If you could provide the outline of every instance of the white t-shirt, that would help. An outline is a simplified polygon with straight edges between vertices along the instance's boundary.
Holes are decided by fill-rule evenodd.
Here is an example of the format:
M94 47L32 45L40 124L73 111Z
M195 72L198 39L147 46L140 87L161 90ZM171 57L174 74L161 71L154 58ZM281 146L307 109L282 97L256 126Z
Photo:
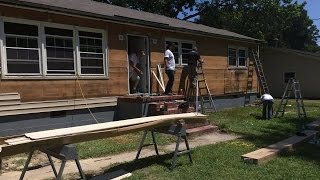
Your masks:
M169 59L167 60L166 64L166 69L171 70L175 70L175 62L174 55L168 48L165 52L165 53L164 57Z
M273 100L273 97L269 94L263 94L261 97L262 102L263 101L268 100Z
M136 54L137 53L133 53L129 55L129 61L131 61L135 67L139 62L139 59ZM129 67L129 72L132 73L134 71L132 67L131 66L130 64Z

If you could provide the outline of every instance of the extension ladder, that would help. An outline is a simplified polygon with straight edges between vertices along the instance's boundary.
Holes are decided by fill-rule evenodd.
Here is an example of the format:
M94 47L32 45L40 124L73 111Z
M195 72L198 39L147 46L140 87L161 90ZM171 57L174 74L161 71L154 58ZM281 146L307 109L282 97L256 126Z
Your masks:
M217 111L215 105L210 91L206 81L202 66L202 63L199 63L197 67L197 71L196 86L193 85L189 80L188 85L187 94L186 98L188 102L188 104L192 106L192 105L197 109L200 107L201 112L204 113L208 110L212 110L212 108L215 112ZM198 104L198 99L200 99L200 104Z
M280 105L276 113L275 117L278 117L279 113L283 118L285 111L285 109L292 92L293 90L295 98L297 107L298 117L301 121L302 117L306 119L307 117L305 109L301 92L300 84L298 80L293 79L289 79L282 97Z
M260 85L262 92L262 94L269 94L269 90L266 79L263 69L263 68L260 58L258 54L258 52L256 52L256 51L252 49L251 52L252 50L252 54L254 61L256 70Z
M250 93L252 92L253 88L253 84L254 68L254 60L253 62L251 58L249 60L248 68L247 85L245 98L244 105L245 106L249 105L251 100L250 98L251 94Z

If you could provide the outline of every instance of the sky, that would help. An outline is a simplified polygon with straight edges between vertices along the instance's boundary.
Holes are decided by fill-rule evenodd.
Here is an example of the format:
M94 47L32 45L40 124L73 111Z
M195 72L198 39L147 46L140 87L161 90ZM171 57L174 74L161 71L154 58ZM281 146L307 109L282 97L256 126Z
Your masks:
M319 20L314 20L314 24L316 25L319 30L320 30L320 0L298 0L299 3L301 3L305 1L306 3L307 1L307 4L305 8L307 10L308 14L311 19L317 19ZM318 39L318 44L320 47L320 39Z
M307 6L306 4L305 8L307 11L310 18L310 19L314 19L314 20L314 23L320 31L320 0L298 0L299 3L307 2ZM183 18L183 15L180 13L178 16L178 18ZM317 42L320 47L320 37ZM190 19L191 21L194 19ZM317 20L315 20L315 19L319 19Z

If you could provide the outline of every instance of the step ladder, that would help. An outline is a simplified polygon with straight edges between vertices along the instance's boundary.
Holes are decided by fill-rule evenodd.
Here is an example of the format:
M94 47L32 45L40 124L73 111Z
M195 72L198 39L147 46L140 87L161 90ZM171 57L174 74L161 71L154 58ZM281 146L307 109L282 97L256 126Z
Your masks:
M280 105L276 113L275 117L283 117L285 113L285 111L288 101L291 96L292 92L294 93L294 97L295 97L297 111L299 120L300 120L300 132L305 129L304 120L308 119L307 118L307 115L305 109L302 95L301 90L300 84L298 80L292 78L291 80L290 78L287 84L281 100Z
M189 105L195 107L196 110L201 110L202 113L208 112L208 111L213 109L215 113L217 111L215 106L214 101L209 88L206 81L202 66L202 63L199 63L197 67L197 71L196 88L188 79L187 87L188 87L186 95L186 98ZM200 100L200 104L198 104L198 100Z
M262 94L270 94L269 91L269 90L266 79L263 69L263 68L258 52L253 49L251 49L252 54L254 61L257 74L258 80L259 78L259 82L262 92Z
M294 92L294 96L296 101L298 117L299 119L303 118L307 118L303 101L300 85L299 81L294 79L289 79L282 97L280 105L276 113L275 117L283 117L285 112L286 107L289 99L291 97L292 91Z

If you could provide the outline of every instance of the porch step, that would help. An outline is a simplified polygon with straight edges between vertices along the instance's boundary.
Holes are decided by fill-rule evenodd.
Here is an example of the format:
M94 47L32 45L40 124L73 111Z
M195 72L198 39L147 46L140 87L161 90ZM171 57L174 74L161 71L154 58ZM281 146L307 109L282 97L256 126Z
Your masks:
M0 106L16 105L21 103L20 98L20 94L18 93L0 93Z
M218 130L218 126L210 125L203 125L205 126L196 127L188 129L186 131L187 136L197 136L205 134L214 132Z

